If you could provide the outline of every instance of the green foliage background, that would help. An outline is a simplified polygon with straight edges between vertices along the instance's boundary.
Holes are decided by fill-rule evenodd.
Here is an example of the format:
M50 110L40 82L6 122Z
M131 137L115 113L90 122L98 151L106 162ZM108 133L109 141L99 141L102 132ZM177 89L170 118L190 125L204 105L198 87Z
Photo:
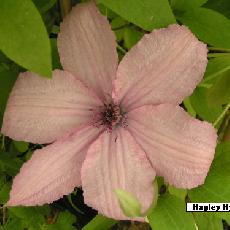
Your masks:
M52 204L41 207L22 207L8 208L4 206L8 199L13 177L17 174L22 164L29 159L34 150L42 146L29 143L15 141L0 135L0 201L1 207L0 214L1 230L70 230L74 229L95 230L118 229L150 229L159 230L189 229L212 230L228 229L228 222L230 225L230 213L185 213L185 201L200 202L230 202L230 115L229 111L230 105L230 0L98 0L97 4L103 14L107 16L116 35L118 55L121 59L128 50L141 39L144 34L157 28L162 28L176 22L188 26L199 39L209 45L209 60L206 72L203 80L189 98L185 99L182 105L193 117L213 123L218 132L219 138L215 158L204 185L200 186L189 191L175 188L164 183L162 178L157 179L159 191L159 196L157 205L149 211L148 218L149 224L136 225L132 223L118 222L99 215L84 204L81 190L77 189L71 194ZM52 69L61 68L56 43L57 34L62 17L62 1L74 5L78 4L81 0L0 0L0 127L8 96L20 71L30 70L39 74L43 77L51 77Z

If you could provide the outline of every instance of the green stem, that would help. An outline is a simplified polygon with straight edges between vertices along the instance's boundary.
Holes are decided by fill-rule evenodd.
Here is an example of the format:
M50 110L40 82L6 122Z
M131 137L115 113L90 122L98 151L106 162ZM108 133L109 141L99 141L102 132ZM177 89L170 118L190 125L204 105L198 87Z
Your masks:
M207 79L205 79L202 81L203 82L199 84L198 87L202 87L207 89L213 86L212 85L211 83L205 83L212 79L216 77L215 75L214 77L212 76Z
M73 208L74 209L76 209L74 210L84 215L84 211L83 213L79 208L78 209L74 203L73 203L71 194L70 193L67 197L67 198L69 202Z
M230 141L230 120L228 120L228 124L225 131L223 138L223 141Z
M5 136L3 135L1 135L2 139L1 141L2 141L1 145L1 149L4 150L5 148Z
M184 99L183 103L185 107L186 108L188 113L193 117L196 117L196 112L192 106L191 102L189 97L185 99Z
M220 52L230 53L230 49L227 49L215 47L209 47L207 48L211 51L215 51Z
M124 54L126 54L127 51L121 46L118 44L117 45L117 49L123 53Z
M5 225L6 223L6 217L7 219L6 214L6 208L4 205L2 208L2 224Z
M210 58L215 57L223 57L227 56L230 57L230 53L208 53L208 57Z
M223 111L217 119L213 122L213 125L216 129L216 127L220 121L225 115L228 111L228 110L230 107L230 103L228 103Z
M61 12L61 16L63 20L65 16L70 12L71 8L71 0L59 0L60 8Z
M226 114L226 115L221 123L221 124L218 131L218 140L219 142L224 141L229 141L230 129L230 113Z

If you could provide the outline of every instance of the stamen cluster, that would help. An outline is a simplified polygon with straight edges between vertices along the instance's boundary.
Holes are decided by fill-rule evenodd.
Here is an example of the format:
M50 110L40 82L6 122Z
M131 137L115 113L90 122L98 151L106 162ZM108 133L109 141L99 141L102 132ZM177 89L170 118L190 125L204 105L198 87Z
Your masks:
M104 103L104 105L100 107L99 107L97 111L94 111L94 125L97 127L101 126L101 125L106 127L106 129L110 131L119 126L121 126L125 127L126 125L126 119L125 115L121 113L121 110L119 106L113 102L108 102L110 103Z

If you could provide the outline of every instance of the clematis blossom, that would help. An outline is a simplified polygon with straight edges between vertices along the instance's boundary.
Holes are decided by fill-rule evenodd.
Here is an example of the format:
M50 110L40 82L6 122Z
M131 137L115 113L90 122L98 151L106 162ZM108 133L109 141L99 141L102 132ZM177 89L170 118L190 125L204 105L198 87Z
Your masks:
M97 210L102 214L117 219L130 219L123 214L114 190L123 189L135 196L142 203L142 213L150 207L155 193L153 186L153 182L156 175L163 176L169 184L182 188L192 188L203 184L214 156L217 135L211 124L195 119L185 112L179 105L183 99L190 95L203 76L207 63L207 47L195 37L188 28L175 24L163 29L157 29L143 37L124 57L118 66L115 37L106 18L100 14L95 4L91 2L77 5L63 21L58 38L58 48L62 65L64 70L55 70L51 79L46 79L30 72L20 74L10 95L5 113L1 132L5 135L17 140L50 145L35 151L30 160L23 165L18 175L14 179L7 206L30 206L50 203L73 191L75 187L82 186L85 203Z

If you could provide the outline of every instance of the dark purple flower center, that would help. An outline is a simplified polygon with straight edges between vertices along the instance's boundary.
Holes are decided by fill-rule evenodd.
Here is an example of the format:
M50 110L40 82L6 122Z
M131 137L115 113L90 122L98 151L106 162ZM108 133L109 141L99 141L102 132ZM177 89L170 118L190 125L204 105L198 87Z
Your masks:
M113 102L109 102L111 103L104 103L104 105L98 108L97 112L96 110L96 115L94 118L94 125L97 126L97 127L102 125L103 126L107 129L109 130L113 130L115 128L120 126L125 127L126 125L126 117L124 113L123 114L119 106Z
M104 126L111 127L111 128L119 124L122 119L122 117L119 106L113 103L108 103L110 104L104 104L104 108L101 112L101 120Z

